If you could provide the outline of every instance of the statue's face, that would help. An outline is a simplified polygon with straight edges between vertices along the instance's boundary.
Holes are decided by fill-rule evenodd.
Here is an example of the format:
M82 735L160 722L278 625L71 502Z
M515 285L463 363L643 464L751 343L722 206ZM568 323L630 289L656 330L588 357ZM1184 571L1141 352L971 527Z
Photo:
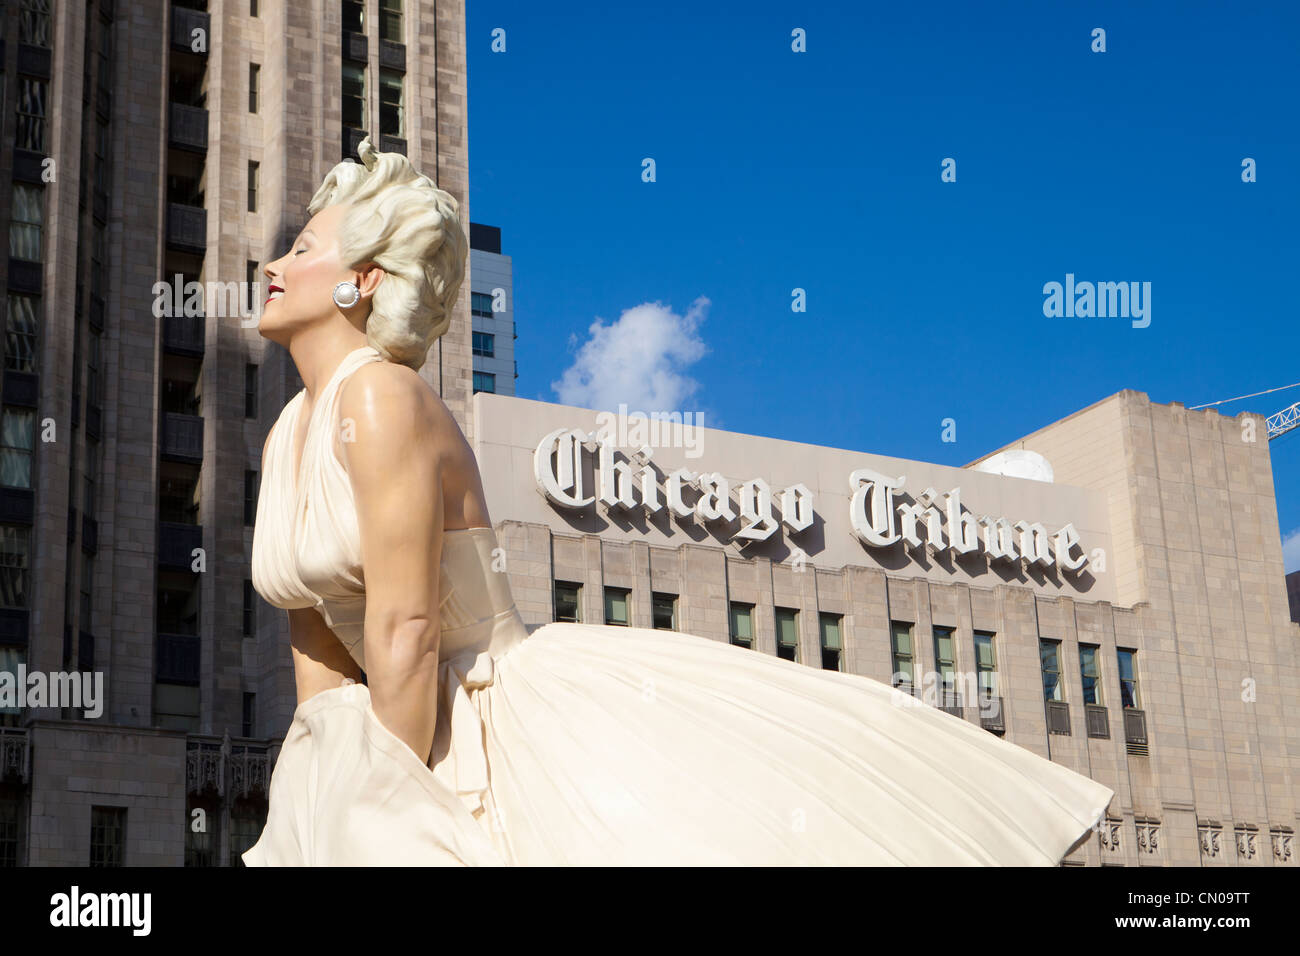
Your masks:
M284 256L267 264L264 270L267 280L268 296L263 306L259 329L263 336L284 345L292 332L326 321L340 311L332 296L338 282L356 280L357 274L340 260L339 232L347 207L345 203L324 207L306 224Z

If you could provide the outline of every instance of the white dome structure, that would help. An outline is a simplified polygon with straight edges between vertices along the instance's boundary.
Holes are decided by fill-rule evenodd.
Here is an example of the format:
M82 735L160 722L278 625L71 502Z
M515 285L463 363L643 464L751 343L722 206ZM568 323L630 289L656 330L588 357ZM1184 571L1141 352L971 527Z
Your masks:
M1039 453L1023 449L1012 449L995 454L973 466L973 470L1008 477L1022 478L1050 483L1054 482L1054 471L1047 459Z

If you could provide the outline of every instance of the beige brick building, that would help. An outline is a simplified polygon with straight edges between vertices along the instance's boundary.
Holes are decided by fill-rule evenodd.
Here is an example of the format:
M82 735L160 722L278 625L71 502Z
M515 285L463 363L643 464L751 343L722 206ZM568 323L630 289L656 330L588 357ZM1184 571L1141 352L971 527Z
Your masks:
M702 520L698 510L684 517L645 507L637 440L610 440L611 461L632 466L632 507L612 506L619 486L601 484L600 416L593 411L480 393L474 396L475 449L517 601L530 624L562 619L670 627L797 660L920 688L927 676L938 693L931 702L1108 785L1117 793L1101 832L1066 863L1101 865L1294 865L1300 771L1300 626L1290 620L1264 418L1151 404L1144 394L1125 390L998 451L1034 451L1052 466L1053 482L986 473L989 456L960 469L700 428L696 456L685 442L652 443L651 465L661 501L677 468L725 476L735 519ZM995 560L983 549L960 555L928 544L951 542L954 524L943 503L958 488L959 514L1041 524L1050 536L1068 522L1079 534L1068 560L1090 559L1074 573L1051 561ZM929 490L941 521L889 546L868 546L853 532L850 474L861 468L906 481L895 501L910 509ZM809 492L817 518L801 531L784 525L765 539L743 544L742 482L761 477L773 491L798 485ZM1019 555L1034 554L1017 533Z

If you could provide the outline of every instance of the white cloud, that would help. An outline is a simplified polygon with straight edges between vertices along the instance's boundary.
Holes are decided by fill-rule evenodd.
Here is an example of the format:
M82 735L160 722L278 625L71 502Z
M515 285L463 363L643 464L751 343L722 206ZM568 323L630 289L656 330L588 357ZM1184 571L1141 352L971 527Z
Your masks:
M574 362L552 386L560 403L598 410L618 412L619 403L626 403L628 411L655 412L687 411L684 406L700 385L682 371L710 351L697 332L711 301L702 295L680 316L660 302L644 303L624 311L617 320L606 326L599 317L588 327L588 340L579 347Z
M1283 537L1283 550L1284 568L1288 574L1295 571L1300 571L1300 528L1296 528Z

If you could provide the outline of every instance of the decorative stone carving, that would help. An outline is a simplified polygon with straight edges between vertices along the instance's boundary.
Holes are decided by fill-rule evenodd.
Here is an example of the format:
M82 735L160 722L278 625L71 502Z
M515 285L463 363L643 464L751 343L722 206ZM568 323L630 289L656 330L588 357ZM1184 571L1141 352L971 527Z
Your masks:
M1100 843L1103 854L1117 855L1121 853L1121 847L1122 819L1108 818L1099 821L1098 826L1100 833Z
M236 798L244 798L254 795L268 796L269 787L270 765L267 748L244 745L233 745L229 760L230 776L230 795Z
M1137 845L1139 853L1154 855L1158 853L1160 842L1160 823L1157 819L1145 818L1136 818L1135 822Z
M1235 833L1238 857L1244 860L1250 860L1255 858L1257 854L1257 842L1258 828L1250 824L1238 824L1235 828Z
M1222 851L1222 825L1217 821L1210 820L1198 823L1198 832L1201 854L1203 858L1210 859L1220 858Z
M214 794L218 797L229 796L234 799L268 795L272 762L267 746L248 743L233 743L227 733L220 738L192 734L187 741L186 769L187 791L193 795Z
M1274 859L1281 863L1287 863L1293 861L1293 838L1294 834L1291 828L1283 827L1271 828L1270 835Z
M221 743L214 738L204 738L192 736L187 741L186 766L186 777L187 793L198 795L211 791L222 797L225 792L225 753Z
M0 728L0 780L15 779L25 784L30 782L30 741L27 729L11 728Z

